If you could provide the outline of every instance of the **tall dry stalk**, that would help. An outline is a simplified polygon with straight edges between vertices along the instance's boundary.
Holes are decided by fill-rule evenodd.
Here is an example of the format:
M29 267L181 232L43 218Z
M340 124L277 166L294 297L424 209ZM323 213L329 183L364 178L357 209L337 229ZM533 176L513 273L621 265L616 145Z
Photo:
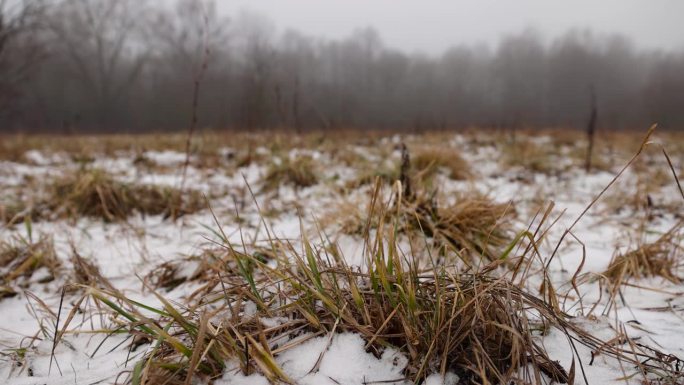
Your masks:
M202 59L198 68L193 77L193 93L191 118L185 145L185 158L182 171L182 176L179 189L180 193L178 198L179 208L184 190L187 176L187 171L190 161L191 144L198 122L198 114L199 94L201 82L208 67L209 62L210 52L208 37L209 21L208 15L204 9L203 18L204 23L202 49ZM176 218L175 214L173 217Z
M592 161L593 151L595 136L597 115L597 111L595 91L592 85L590 90L591 106L591 110L587 127L587 136L588 144L585 165L586 172L590 172L592 165Z

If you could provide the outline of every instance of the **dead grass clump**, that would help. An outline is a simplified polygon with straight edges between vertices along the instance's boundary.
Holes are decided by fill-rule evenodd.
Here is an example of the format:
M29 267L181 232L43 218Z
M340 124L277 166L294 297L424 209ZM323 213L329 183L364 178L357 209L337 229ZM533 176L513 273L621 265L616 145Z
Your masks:
M662 156L662 152L655 151L655 148L651 148L650 151L644 153L641 158L637 159L634 163L633 168L633 172L647 184L649 192L654 192L667 185L670 185L673 181L673 176L666 159Z
M647 175L638 175L634 184L613 192L606 196L602 203L605 211L609 214L627 215L631 218L640 217L647 221L652 221L658 218L666 217L673 213L677 218L681 218L678 207L679 202L671 200L672 196L660 193L660 187L652 183ZM653 178L658 178L655 174Z
M441 170L445 171L448 177L455 180L465 180L473 176L470 164L454 149L439 145L429 146L423 145L417 147L409 154L408 150L403 150L410 156L410 165L406 170L415 181L424 185L429 184L431 178ZM390 185L401 178L401 162L388 162L389 154L381 154L384 160L375 164L365 158L360 164L352 165L359 169L357 177L348 183L347 187L354 188L364 185L373 184L377 177L385 184Z
M61 263L56 254L52 238L42 235L34 243L30 236L28 238L17 236L7 241L0 242L0 298L12 296L16 295L16 288L26 286L35 273L44 268L44 274L38 278L38 282L45 283L53 280L60 269Z
M437 145L433 146L424 146L416 148L411 155L411 163L415 173L419 173L427 175L432 175L441 169L445 170L450 178L456 180L465 180L472 176L470 165L455 149L442 146Z
M629 214L633 215L647 212L649 209L649 201L651 201L646 184L639 180L637 180L633 186L628 186L610 193L606 194L605 199L601 202L607 214L611 215L620 214Z
M46 199L44 206L51 214L60 217L75 218L85 216L99 218L109 221L125 220L128 216L135 212L151 215L162 215L175 218L200 210L204 206L203 200L198 192L188 191L181 195L180 191L174 188L148 185L136 185L118 181L105 171L98 169L85 169L58 179L49 185Z
M346 234L364 235L371 229L379 229L381 222L392 224L388 230L411 236L419 235L430 238L435 248L456 251L468 263L477 261L482 257L488 260L497 259L504 248L512 241L511 223L517 213L511 203L498 203L479 193L460 194L456 196L453 203L447 204L444 198L440 199L435 192L430 193L420 190L408 196L397 193L395 184L394 195L395 203L383 204L378 201L381 195L382 185L377 180L370 204L365 208L355 202L344 202L333 212L323 217L322 225L336 224L340 225L340 231ZM401 204L396 204L396 199L401 199Z
M22 201L17 201L15 202L8 202L6 203L0 202L0 223L4 223L8 225L13 225L32 218L37 218L39 214L35 207Z
M166 171L155 161L148 156L145 151L138 151L133 158L132 162L135 167L139 169L145 170L146 172L150 172L153 170L160 171Z
M262 190L267 191L276 190L281 184L289 184L298 187L308 187L318 183L318 178L314 161L310 156L302 155L298 155L292 158L285 156L272 163L269 167L262 181Z
M412 159L406 146L402 144L402 158L396 182L391 189L395 204L384 207L378 203L382 188L381 178L376 178L370 205L365 216L360 216L357 208L342 216L343 230L351 230L356 232L360 229L366 233L377 223L387 222L393 225L393 229L406 234L422 234L432 239L438 249L450 248L465 258L466 263L477 262L480 256L490 260L498 259L500 251L513 239L509 229L511 220L516 213L511 204L495 203L490 199L477 193L457 196L453 204L444 204L438 199L437 192L426 184L424 179L413 174L415 159ZM377 215L382 219L376 220Z
M40 198L39 194L40 190L40 186L35 178L31 177L24 177L19 185L11 186L2 186L3 193L0 196L0 224L4 223L9 226L39 217L39 206L38 202Z
M497 203L486 197L478 194L471 194L458 196L455 203L450 205L439 205L435 197L420 196L413 200L405 200L401 209L402 215L405 219L404 225L408 231L420 232L433 239L438 245L451 248L462 253L479 255L490 260L498 258L501 251L513 239L509 230L515 211L511 204Z
M678 284L682 282L681 276L677 273L681 265L680 261L682 249L681 245L682 237L681 231L684 225L684 222L680 222L660 237L654 242L642 244L634 250L618 255L612 259L604 275L609 278L612 282L618 284L626 281L631 278L638 279L652 277L662 277L674 283Z
M189 383L194 379L209 380L222 375L227 361L238 362L243 373L260 372L272 382L294 383L277 363L278 354L310 338L345 331L358 333L367 341L367 349L379 355L387 347L398 349L409 359L403 373L409 381L420 382L431 373L452 371L465 383L500 384L519 378L538 378L543 373L555 381L565 384L569 379L567 372L550 358L533 336L532 328L543 324L545 328L556 324L561 316L550 306L505 280L479 275L467 275L443 268L425 270L402 258L393 239L376 239L368 249L368 265L360 270L347 266L334 247L318 248L304 240L305 251L301 256L291 246L287 255L265 263L252 254L236 252L227 244L228 259L214 281L206 284L215 290L202 296L201 302L181 310L158 295L164 306L160 309L151 309L128 299L120 293L90 289L90 295L102 306L129 320L132 332L146 337L156 345L137 365L130 378L134 384ZM152 321L141 312L151 310L161 316Z
M502 155L502 162L504 167L520 167L528 171L537 173L550 174L561 171L561 167L553 157L554 149L552 143L537 143L530 140L520 140L518 141L510 142L501 147Z
M356 188L367 185L371 185L378 179L384 184L390 185L399 179L400 173L399 167L397 165L384 163L380 164L373 164L370 162L366 162L366 167L359 169L356 178L349 181L346 185L347 188Z
M343 165L349 167L358 168L368 163L368 158L358 150L358 148L354 146L346 145L341 146L338 142L336 145L321 149L330 155L334 163Z
M183 266L195 262L190 260L182 260L184 261L172 262L166 262L157 266L147 275L146 280L155 288L170 291L187 281L189 277L179 273ZM196 272L191 272L192 277Z
M71 245L72 252L70 258L70 262L72 266L71 277L68 287L72 292L79 287L88 286L111 289L113 288L111 282L105 277L104 277L95 261L87 259L80 255L76 249L75 245Z
M342 234L359 235L363 235L367 227L377 228L377 218L370 218L376 222L372 223L368 223L368 217L367 212L363 210L363 204L356 201L348 200L342 200L334 206L332 210L323 215L320 221L324 229L334 225Z
M172 290L184 283L192 281L205 282L211 279L211 273L216 270L214 265L220 262L222 258L219 250L206 250L202 254L190 256L177 260L165 262L155 268L147 275L145 279L151 287L168 291Z

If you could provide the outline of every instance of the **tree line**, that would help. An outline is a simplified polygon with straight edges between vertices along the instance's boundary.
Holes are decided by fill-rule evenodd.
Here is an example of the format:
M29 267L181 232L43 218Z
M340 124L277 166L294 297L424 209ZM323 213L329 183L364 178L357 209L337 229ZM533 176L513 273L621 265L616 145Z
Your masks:
M439 55L410 54L386 46L373 28L358 29L347 38L333 41L304 35L294 30L278 31L269 19L249 11L222 17L213 1L181 0L166 8L148 0L0 0L0 130L58 132L129 132L182 130L188 127L194 108L201 127L249 130L283 128L296 130L350 128L422 130L480 126L510 128L533 127L583 127L595 107L599 126L606 129L641 128L655 121L670 129L684 128L684 51L641 50L624 37L599 35L583 30L572 30L548 43L532 29L505 37L494 47L483 45L458 45ZM193 107L193 91L197 91L198 103Z

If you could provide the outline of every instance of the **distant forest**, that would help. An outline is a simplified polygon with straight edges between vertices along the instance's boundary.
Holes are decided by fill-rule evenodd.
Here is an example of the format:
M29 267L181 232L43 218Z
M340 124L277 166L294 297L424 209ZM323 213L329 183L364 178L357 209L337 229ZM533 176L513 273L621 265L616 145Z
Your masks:
M253 130L284 128L295 130L348 128L417 130L474 127L527 128L552 127L584 127L595 103L600 129L644 128L654 121L669 129L684 128L684 52L648 51L635 46L626 38L576 30L548 42L532 30L503 38L498 46L456 46L439 55L410 54L385 46L377 32L371 28L356 31L345 39L333 41L307 36L293 30L279 31L267 18L248 12L222 17L211 1L181 0L160 8L156 1L122 0L0 1L0 130L7 132L132 132L182 130L189 126L193 110L194 91L198 89L196 110L201 128Z

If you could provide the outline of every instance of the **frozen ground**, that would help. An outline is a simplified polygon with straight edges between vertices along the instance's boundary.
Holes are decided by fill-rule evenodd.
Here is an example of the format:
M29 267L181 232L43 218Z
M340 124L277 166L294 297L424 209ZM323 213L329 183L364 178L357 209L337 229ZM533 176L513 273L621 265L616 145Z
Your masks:
M218 164L209 168L191 163L186 184L207 195L217 220L208 209L170 221L158 216L132 216L127 223L108 223L90 218L32 223L33 238L45 233L53 237L59 257L67 264L73 247L82 256L94 262L106 278L125 295L155 307L160 303L141 281L162 263L199 253L217 240L211 230L221 226L231 242L239 243L246 238L256 244L266 239L261 223L263 217L276 238L299 241L302 229L312 236L319 232L319 220L334 213L341 201L361 207L367 205L369 187L343 188L362 171L335 160L327 150L295 149L283 156L309 155L319 163L319 183L301 189L286 184L271 192L260 191L260 183L267 171L266 160L239 167ZM634 281L632 286L624 286L614 307L609 305L599 279L615 254L635 247L640 233L651 241L681 220L684 204L674 181L647 192L652 205L643 210L629 202L651 170L643 174L627 171L583 217L563 243L549 267L558 293L569 293L562 310L577 317L574 322L607 342L624 330L632 339L678 357L684 357L684 287L658 277ZM42 284L38 272L12 297L0 299L0 343L3 358L0 364L0 382L8 384L123 384L136 362L142 358L146 349L129 350L126 334L105 335L95 332L110 321L106 314L76 314L72 326L52 355L54 323L67 275ZM519 166L510 166L495 145L478 144L456 135L449 141L475 169L475 177L466 181L451 180L443 174L438 175L439 193L448 200L457 193L479 191L500 202L513 201L517 210L516 229L521 230L531 223L535 212L553 200L552 219L559 218L542 244L541 256L548 259L563 233L612 179L620 167L588 173L572 165L560 173L536 173ZM277 364L299 384L334 384L407 383L402 374L407 359L401 352L388 349L379 357L365 351L363 338L351 332L311 338L277 356ZM591 384L640 383L644 379L632 368L597 352L591 366L592 352L580 345L576 355L569 347L565 335L554 329L541 342L555 360L568 369L574 356L582 362L584 374ZM134 163L133 154L101 155L92 165L104 169L126 182L179 186L184 154L168 151L144 153L154 166L147 170ZM34 150L26 154L24 163L0 162L0 186L6 199L26 194L27 181L53 177L80 167L63 154L50 154ZM344 149L369 159L372 164L399 162L399 153L394 149L398 138L388 138L373 146L345 144ZM323 221L324 231L337 241L345 258L352 264L362 263L360 236L341 233L335 220ZM228 363L225 373L213 384L268 384L268 379L256 373L243 374L236 363ZM199 285L189 281L163 294L166 298L180 303ZM0 229L2 240L28 233L23 223ZM570 283L582 261L581 307ZM457 376L432 374L426 384L457 384ZM63 299L62 318L72 308L78 294L68 292ZM192 275L196 266L186 264L180 274ZM220 152L225 159L235 149L223 148ZM578 368L575 383L585 382ZM269 150L261 147L260 151L269 157ZM560 155L554 162L566 161ZM595 311L586 316L595 303Z

